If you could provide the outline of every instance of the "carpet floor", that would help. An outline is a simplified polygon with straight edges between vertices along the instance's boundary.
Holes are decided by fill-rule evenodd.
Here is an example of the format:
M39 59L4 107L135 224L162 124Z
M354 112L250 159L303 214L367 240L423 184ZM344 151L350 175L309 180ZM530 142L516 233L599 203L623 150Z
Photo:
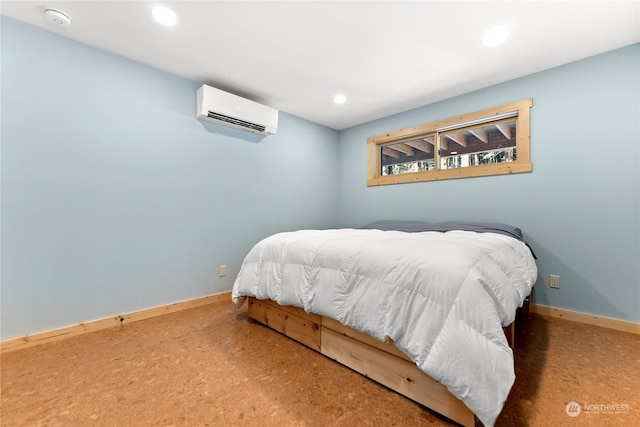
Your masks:
M234 312L229 302L217 303L124 325L2 355L0 425L12 426L291 426L454 426L452 422L309 349L247 318L246 312ZM640 426L640 336L564 320L532 314L519 323L520 332L514 349L517 379L502 413L496 426ZM578 416L569 416L566 408L572 401L581 405Z

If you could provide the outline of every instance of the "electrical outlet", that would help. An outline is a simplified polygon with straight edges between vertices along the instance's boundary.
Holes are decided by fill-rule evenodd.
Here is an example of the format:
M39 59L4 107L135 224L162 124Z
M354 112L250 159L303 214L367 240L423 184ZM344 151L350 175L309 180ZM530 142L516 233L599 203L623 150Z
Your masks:
M219 276L222 277L226 276L226 265L220 265L219 268Z
M559 289L559 276L557 275L550 275L550 279L549 284L551 288Z

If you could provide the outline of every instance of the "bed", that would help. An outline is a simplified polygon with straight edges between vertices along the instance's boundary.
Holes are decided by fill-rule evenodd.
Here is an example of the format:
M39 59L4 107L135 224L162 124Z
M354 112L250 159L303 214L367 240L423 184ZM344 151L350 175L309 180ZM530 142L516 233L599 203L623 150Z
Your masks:
M515 380L513 355L503 328L512 328L517 309L523 306L537 278L535 256L517 227L491 223L431 223L412 221L380 221L358 229L304 230L274 234L257 243L246 256L232 290L232 301L237 309L249 297L249 316L463 425L494 425Z

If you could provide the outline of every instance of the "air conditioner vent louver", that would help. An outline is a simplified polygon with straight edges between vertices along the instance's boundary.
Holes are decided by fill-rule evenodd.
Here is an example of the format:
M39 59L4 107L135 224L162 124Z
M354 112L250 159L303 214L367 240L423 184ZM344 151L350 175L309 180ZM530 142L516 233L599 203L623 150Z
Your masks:
M222 114L209 111L207 115L210 118L221 121L240 126L246 128L252 129L261 132L265 132L266 128L265 126L260 125L228 116Z
M278 110L209 86L203 85L197 90L197 104L196 117L201 120L212 122L221 125L248 131L258 134L265 135L275 134L277 129L278 119Z

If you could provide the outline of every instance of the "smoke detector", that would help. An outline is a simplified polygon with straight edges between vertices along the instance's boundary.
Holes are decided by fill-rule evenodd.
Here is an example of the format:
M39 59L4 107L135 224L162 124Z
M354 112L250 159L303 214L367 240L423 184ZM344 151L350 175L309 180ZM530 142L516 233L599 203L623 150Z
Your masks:
M65 13L55 9L46 9L44 12L46 18L56 26L61 27L67 28L71 26L71 18Z

